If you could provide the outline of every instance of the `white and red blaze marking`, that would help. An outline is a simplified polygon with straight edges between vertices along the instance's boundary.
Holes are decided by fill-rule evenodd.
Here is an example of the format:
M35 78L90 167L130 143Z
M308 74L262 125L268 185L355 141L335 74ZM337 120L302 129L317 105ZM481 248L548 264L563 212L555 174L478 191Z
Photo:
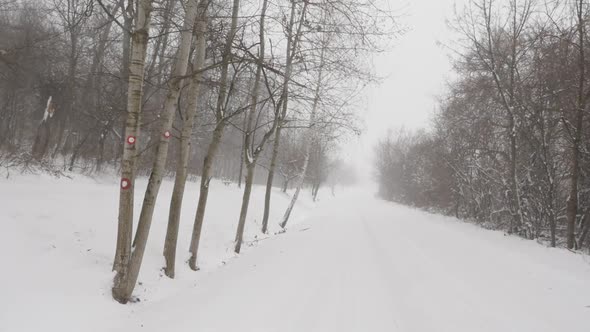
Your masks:
M131 182L130 180L126 178L122 178L121 181L121 189L126 190L130 188L131 186Z
M135 144L136 140L136 137L134 136L128 136L127 139L127 143L131 145Z
M165 138L170 138L171 135L169 131L165 131L163 135Z

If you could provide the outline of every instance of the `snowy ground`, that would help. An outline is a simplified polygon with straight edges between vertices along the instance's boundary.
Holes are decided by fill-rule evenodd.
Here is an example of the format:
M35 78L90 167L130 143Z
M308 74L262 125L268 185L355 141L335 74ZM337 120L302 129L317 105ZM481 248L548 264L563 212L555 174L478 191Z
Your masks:
M227 187L218 182L213 183L204 229L200 263L204 270L194 273L179 261L176 280L169 280L159 272L163 260L161 256L171 185L168 181L163 186L145 259L136 293L141 299L140 303L123 306L110 299L111 272L116 226L117 181L113 178L94 180L78 176L75 180L50 178L43 176L19 176L0 181L0 250L3 266L0 276L0 331L339 331L499 331L551 331L590 332L590 257L563 250L547 248L532 242L481 229L454 219L428 214L375 199L370 191L361 189L338 192L336 198L325 199L316 206L310 203L307 192L296 209L295 223L287 233L273 236L248 248L237 258L230 251L242 192L234 186ZM197 194L197 183L189 186L183 213L179 259L185 260ZM252 242L259 229L263 192L259 186L254 192L252 210L247 227L247 241ZM271 221L274 228L289 198L277 191Z

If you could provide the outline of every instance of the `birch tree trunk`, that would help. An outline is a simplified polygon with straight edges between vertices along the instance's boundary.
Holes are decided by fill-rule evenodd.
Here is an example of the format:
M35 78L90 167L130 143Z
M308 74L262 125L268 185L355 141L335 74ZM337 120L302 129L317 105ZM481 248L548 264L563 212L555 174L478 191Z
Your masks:
M191 136L197 111L202 74L201 70L205 63L207 15L208 0L201 0L199 4L198 15L195 30L196 45L195 53L193 59L193 69L197 71L192 77L189 87L187 109L181 133L175 179L170 206L168 223L164 247L164 253L165 263L164 272L169 278L174 278L177 244L181 211L184 193L188 172L188 166L191 150Z
M150 17L152 9L152 0L140 0L137 9L135 28L131 35L132 44L131 57L129 69L128 87L127 118L125 128L126 142L124 146L122 158L118 224L117 245L113 270L117 271L112 290L113 298L119 302L126 303L129 297L125 296L128 274L128 265L130 258L133 221L133 205L134 187L137 156L137 139L139 135L145 57L149 35Z
M43 159L47 149L50 137L50 125L49 120L53 115L54 111L54 107L52 101L52 97L50 96L47 101L46 107L45 109L43 118L38 126L34 141L32 148L32 155L35 159L39 160Z
M320 95L323 76L323 71L325 60L325 52L326 46L325 39L320 52L320 60L317 83L314 94L314 98L307 131L306 135L304 135L305 139L305 150L304 161L299 179L293 196L286 210L280 225L284 229L287 224L298 197L303 186L309 164L311 149L313 141L316 137L316 133L314 127Z
M121 65L119 69L120 82L120 95L118 95L122 109L128 100L128 90L129 72L131 60L131 46L132 48L131 32L133 25L133 0L121 0L124 8L121 13L123 20ZM124 135L125 127L125 122L118 119L116 121L120 128L121 135L117 135L119 139L117 143L114 163L117 163L119 155L122 158L125 145L125 139ZM125 6L125 1L128 4Z
M222 61L219 93L216 106L216 126L214 131L212 140L209 146L205 157L201 179L200 192L197 210L191 239L190 250L191 256L189 260L189 265L191 269L198 270L197 261L197 255L201 232L207 201L212 165L218 150L226 123L224 106L226 102L228 84L228 71L231 58L232 43L237 31L238 15L240 0L233 0L232 15L231 25L225 43Z
M172 74L162 116L162 124L159 141L156 150L156 154L152 170L144 197L137 230L133 244L133 250L129 266L129 275L124 295L127 299L130 298L136 283L143 258L153 216L154 209L162 179L164 175L166 162L168 154L169 141L171 137L170 132L178 100L183 79L186 74L192 38L192 32L197 12L198 0L190 0L188 3L182 28L180 35L180 42L173 67Z
M242 182L243 173L244 159L244 153L240 153L240 165L238 175L238 188L241 188ZM245 112L244 117L243 123L244 135L242 141L242 147L241 151L243 151L245 148L244 144L245 140L247 117L248 117L246 113Z
M133 249L131 258L129 262L128 273L126 285L122 294L122 298L126 300L130 298L136 283L143 258L153 216L155 205L164 173L168 152L171 126L174 119L174 113L177 108L178 99L183 78L186 74L190 49L192 41L192 33L197 11L198 0L190 0L187 7L184 21L180 35L180 42L173 67L172 74L162 116L162 125L154 163L146 191L144 197L137 230L133 244Z

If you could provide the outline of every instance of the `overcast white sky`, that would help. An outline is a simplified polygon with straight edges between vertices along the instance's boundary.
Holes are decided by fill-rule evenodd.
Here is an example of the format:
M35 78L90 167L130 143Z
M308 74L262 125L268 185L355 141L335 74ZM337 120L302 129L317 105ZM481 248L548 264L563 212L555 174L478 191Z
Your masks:
M455 4L460 10L466 0L421 0L417 1L397 0L389 0L392 9L400 8L401 22L409 30L395 42L391 50L376 57L374 66L379 74L387 77L381 85L367 89L366 106L361 115L365 122L364 133L358 142L351 142L349 157L361 158L363 162L355 161L359 166L365 169L371 161L373 146L377 140L385 134L389 128L398 128L402 126L410 129L425 128L429 126L429 119L436 106L436 99L443 91L446 79L450 77L451 69L448 53L438 42L448 44L454 38L451 29L447 28L446 20L453 17Z

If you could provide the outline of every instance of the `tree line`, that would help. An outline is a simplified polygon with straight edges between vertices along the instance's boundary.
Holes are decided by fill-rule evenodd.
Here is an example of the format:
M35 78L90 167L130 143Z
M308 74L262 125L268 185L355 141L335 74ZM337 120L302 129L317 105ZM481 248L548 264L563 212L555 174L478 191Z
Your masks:
M590 93L589 5L586 1L471 0L450 24L459 35L456 44L452 45L454 76L440 102L439 109L432 120L433 126L428 130L391 132L376 145L376 173L380 186L380 194L383 198L438 211L530 239L537 239L551 245L577 249L590 246L588 235L590 228L590 138L587 134L590 127L588 104Z
M243 189L243 198L235 238L234 252L240 252L253 183L266 184L264 215L261 232L267 234L273 185L294 189L291 203L279 223L285 229L302 187L311 186L314 201L322 185L330 185L350 175L349 168L336 157L337 146L348 134L359 132L354 112L358 95L366 85L376 82L369 55L380 50L381 39L397 34L393 17L371 0L310 1L304 0L219 1L215 0L54 0L40 1L0 0L0 167L93 173L119 169L121 174L116 249L113 268L116 272L112 293L117 302L127 303L131 298L141 266L161 182L168 176L174 180L164 252L166 276L174 279L180 216L186 182L191 176L200 176L199 195L191 240L189 267L198 271L198 252L202 226L205 220L211 178L217 177L226 182L237 182ZM145 175L149 179L139 212L134 210L136 177ZM140 221L134 230L134 219Z

